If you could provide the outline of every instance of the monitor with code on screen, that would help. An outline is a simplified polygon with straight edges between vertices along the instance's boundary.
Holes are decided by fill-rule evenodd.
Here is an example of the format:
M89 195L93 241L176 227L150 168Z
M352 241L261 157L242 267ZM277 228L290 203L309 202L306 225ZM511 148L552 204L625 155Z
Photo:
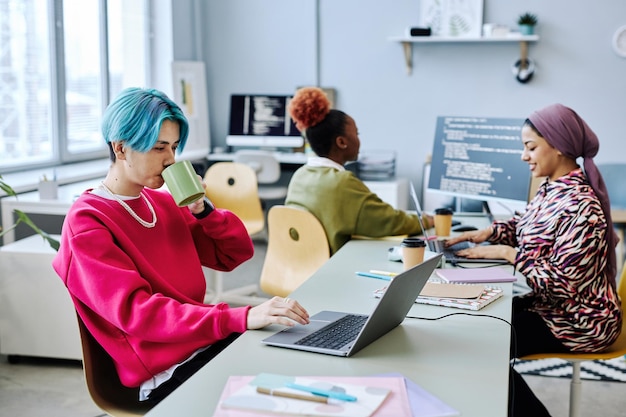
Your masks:
M229 132L226 139L226 145L231 146L262 148L297 148L304 145L304 140L288 113L287 108L292 96L286 95L254 95L236 94L231 96L230 110Z
M513 118L488 118L439 116L437 122L428 185L428 190L455 196L481 200L516 203L528 201L531 179L531 175L528 164L521 160L523 145L521 139L521 129L525 119Z

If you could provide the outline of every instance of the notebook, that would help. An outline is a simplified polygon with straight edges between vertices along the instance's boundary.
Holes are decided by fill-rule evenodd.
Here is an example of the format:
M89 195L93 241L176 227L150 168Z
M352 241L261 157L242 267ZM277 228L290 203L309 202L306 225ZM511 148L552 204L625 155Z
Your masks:
M442 255L439 254L394 277L389 284L387 289L370 315L364 315L324 310L312 316L308 325L297 325L282 330L261 341L267 345L346 357L350 356L376 340L397 326L402 322L439 262ZM339 342L340 346L329 346L319 343L316 339L320 333L326 333L330 342ZM335 331L337 326L341 326L344 321L356 319L356 324L343 326L342 333L351 335L347 341L342 338L341 332Z
M224 388L220 402L213 417L237 417L267 415L354 417L385 416L403 416L412 415L405 380L402 376L297 376L266 374L260 374L255 377L249 376L230 376ZM357 401L326 400L327 404L313 400L316 396L304 390L291 389L289 384L355 396ZM298 394L298 399L286 397L283 393ZM310 401L302 399L311 397ZM325 397L317 396L319 400ZM261 387L261 393L257 390Z
M517 277L503 267L495 267L491 268L449 268L436 270L436 274L444 281L450 283L483 283L506 282L513 282L517 281Z
M416 298L415 302L419 304L425 304L463 309L477 311L490 304L503 296L503 289L499 287L488 285L453 283L441 283L429 282L420 295ZM384 287L374 291L374 297L381 297L387 289ZM468 297L466 293L473 293L474 297Z
M410 181L410 194L416 208L417 217L419 222L429 249L430 251L443 254L445 261L452 264L461 263L483 263L508 264L509 262L503 259L467 258L456 254L458 251L475 246L475 244L468 242L460 242L447 248L443 240L437 240L435 236L429 236L427 229L424 227L423 216L420 203L415 190L414 184ZM482 243L487 245L490 243Z
M503 296L503 289L499 287L485 285L482 292L479 297L471 299L472 298L435 297L418 296L415 302L417 303L449 307L477 311L490 304ZM471 284L433 284L436 285L473 285Z

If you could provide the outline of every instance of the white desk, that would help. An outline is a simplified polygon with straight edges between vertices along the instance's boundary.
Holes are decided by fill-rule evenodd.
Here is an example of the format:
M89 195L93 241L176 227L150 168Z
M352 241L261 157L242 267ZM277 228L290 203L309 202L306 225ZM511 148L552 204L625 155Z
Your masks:
M261 340L277 330L278 326L256 331L248 331L146 415L146 417L167 417L177 415L204 417L214 412L225 383L230 375L255 375L261 372L269 372L304 376L325 375L350 376L400 372L462 413L463 417L501 417L507 415L510 331L510 327L499 320L483 317L453 316L437 321L407 319L397 328L349 358L338 357L290 350L262 345ZM384 285L384 281L356 276L355 270L379 269L400 271L401 264L387 261L387 249L393 242L378 240L353 240L347 244L293 294L312 314L322 309L369 313L377 301L371 293ZM490 314L510 321L512 284L501 284L506 296L481 310L470 314ZM462 310L416 304L409 314L426 317L438 317L448 313L467 311Z
M20 194L16 197L5 197L0 200L2 215L2 222L3 228L7 228L14 224L14 210L21 210L27 214L32 213L65 216L75 199L84 191L89 188L97 187L102 179L98 178L65 185L60 185L58 189L58 198L53 200L40 199L38 191L29 192ZM5 245L15 241L15 232L11 231L6 233L3 237Z
M302 165L307 162L308 157L305 153L299 152L271 152L277 159L281 164L287 164ZM234 153L222 152L224 153L212 153L207 156L207 160L210 162L231 161L234 159Z
M56 253L38 234L0 247L0 353L7 355L45 357L80 360L82 356L80 339L74 307L68 292L62 281L52 268L52 261Z

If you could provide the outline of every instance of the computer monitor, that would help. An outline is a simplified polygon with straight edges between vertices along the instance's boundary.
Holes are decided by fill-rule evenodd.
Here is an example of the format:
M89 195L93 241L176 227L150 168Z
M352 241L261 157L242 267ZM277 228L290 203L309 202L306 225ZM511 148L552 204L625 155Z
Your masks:
M524 119L512 118L484 118L439 116L437 122L427 190L459 197L487 201L494 201L515 206L528 201L531 179L531 175L528 164L521 160L523 147L520 134Z
M227 146L253 147L258 148L297 148L304 146L304 140L287 111L288 104L292 97L288 95L249 95L237 94L231 96L229 131L226 141Z

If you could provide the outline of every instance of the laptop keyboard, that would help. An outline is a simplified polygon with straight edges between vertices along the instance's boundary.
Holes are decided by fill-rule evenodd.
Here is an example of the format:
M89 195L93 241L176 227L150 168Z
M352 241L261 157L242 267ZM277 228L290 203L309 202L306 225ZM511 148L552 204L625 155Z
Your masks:
M346 315L340 319L326 326L295 342L298 345L302 345L320 348L335 349L340 348L352 340L354 340L367 320L369 316L359 315Z

